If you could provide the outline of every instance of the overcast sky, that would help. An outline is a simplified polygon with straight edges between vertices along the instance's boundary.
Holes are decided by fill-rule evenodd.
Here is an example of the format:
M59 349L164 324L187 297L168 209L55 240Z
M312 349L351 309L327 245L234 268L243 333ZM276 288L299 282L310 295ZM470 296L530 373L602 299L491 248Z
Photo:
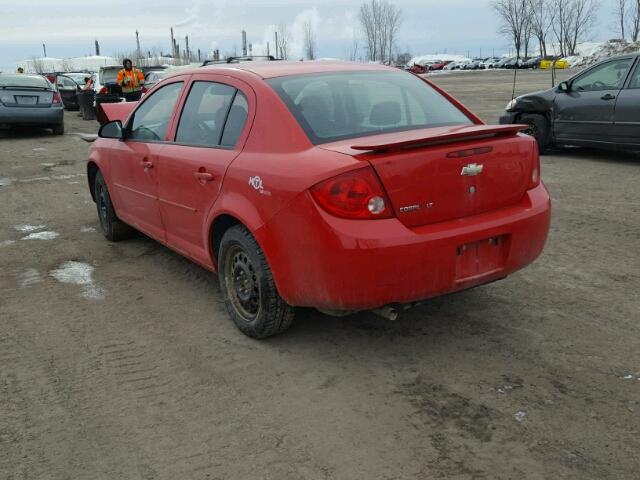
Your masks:
M32 0L0 0L0 69L14 68L18 60L42 55L42 43L46 43L48 56L59 58L92 54L94 38L100 41L102 55L135 51L135 30L139 29L142 49L170 51L169 28L173 26L180 45L184 46L184 36L189 34L191 50L201 49L203 53L217 47L224 53L241 47L241 29L247 30L249 41L254 44L254 54L261 54L267 40L273 44L273 26L286 21L292 34L294 55L299 56L301 52L302 26L307 18L316 26L318 57L344 57L354 31L358 27L357 16L360 0L288 0L110 0L99 2ZM400 50L418 54L449 52L475 56L501 53L508 50L509 42L497 34L497 22L491 10L491 0L398 0L393 2L402 9L403 19L398 45ZM613 37L613 0L603 0L597 29L592 32L590 40L603 40Z

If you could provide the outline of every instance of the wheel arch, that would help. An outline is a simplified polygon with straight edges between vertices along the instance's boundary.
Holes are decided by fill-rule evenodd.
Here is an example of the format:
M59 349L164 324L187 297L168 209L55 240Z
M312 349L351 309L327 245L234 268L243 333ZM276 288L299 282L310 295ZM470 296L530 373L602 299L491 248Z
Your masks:
M94 202L96 201L95 194L95 178L99 170L99 166L93 160L89 160L87 164L87 176L88 184L91 196Z

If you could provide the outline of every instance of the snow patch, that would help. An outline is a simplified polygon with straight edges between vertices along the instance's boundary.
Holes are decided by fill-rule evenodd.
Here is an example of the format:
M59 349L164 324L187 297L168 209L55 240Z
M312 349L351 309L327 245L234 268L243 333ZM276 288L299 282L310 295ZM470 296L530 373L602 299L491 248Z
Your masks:
M80 233L91 233L96 232L96 229L93 227L81 227L80 231L82 232Z
M35 225L26 224L22 225L17 225L13 227L19 232L26 233L32 232L43 229L47 226L43 225Z
M515 420L521 423L523 422L526 416L526 412L522 411L517 411L514 415Z
M5 241L0 241L0 247L10 246L11 245L15 244L15 241L13 240L3 240Z
M37 283L42 282L42 278L39 272L35 269L29 268L22 273L20 277L20 288L27 288Z
M81 296L88 299L99 299L104 298L104 289L94 284L93 275L95 269L92 265L81 262L73 261L67 261L57 269L51 271L49 275L62 283L83 286Z
M21 240L51 240L57 238L59 235L59 233L52 231L44 231L40 232L35 232L28 235L22 238Z
M12 184L13 183L13 179L9 178L0 178L0 186L8 186Z

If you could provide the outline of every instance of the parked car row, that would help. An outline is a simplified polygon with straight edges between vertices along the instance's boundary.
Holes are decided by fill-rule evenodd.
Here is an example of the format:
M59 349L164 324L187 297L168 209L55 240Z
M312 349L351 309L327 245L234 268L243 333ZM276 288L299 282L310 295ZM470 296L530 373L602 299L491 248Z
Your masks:
M450 71L455 70L474 70L497 69L535 69L540 68L545 69L556 68L560 69L564 68L568 68L568 62L560 57L541 57L540 56L519 58L513 57L496 57L465 59L450 61L433 60L420 64L414 64L407 67L407 70L419 74L442 70Z

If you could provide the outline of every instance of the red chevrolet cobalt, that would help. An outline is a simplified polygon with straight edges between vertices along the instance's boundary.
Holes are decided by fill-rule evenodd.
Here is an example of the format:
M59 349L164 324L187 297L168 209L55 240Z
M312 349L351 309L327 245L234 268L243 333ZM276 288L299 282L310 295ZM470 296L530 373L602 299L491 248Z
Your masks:
M519 133L520 125L489 126L441 89L414 75L378 65L318 62L248 62L197 68L161 80L139 103L103 104L107 119L91 149L88 164L89 184L105 236L112 241L123 239L132 226L217 274L228 312L240 331L260 339L286 330L292 322L295 306L308 306L336 315L372 308L390 318L399 306L498 280L528 265L543 251L550 222L550 197L541 181L537 146L532 138Z

